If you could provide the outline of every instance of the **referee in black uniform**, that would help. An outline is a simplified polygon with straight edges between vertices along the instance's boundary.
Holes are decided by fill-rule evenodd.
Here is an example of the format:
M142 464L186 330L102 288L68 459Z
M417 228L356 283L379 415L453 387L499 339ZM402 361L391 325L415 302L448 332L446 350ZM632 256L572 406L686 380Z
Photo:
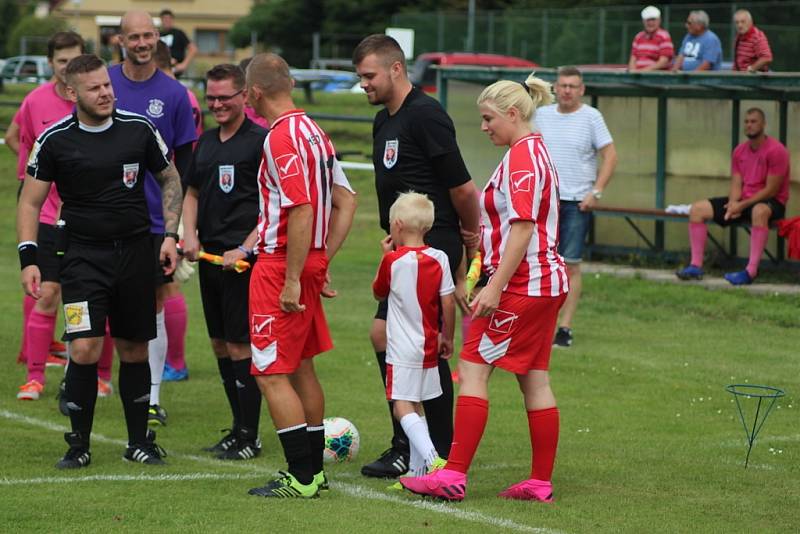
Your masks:
M37 299L41 280L36 251L38 213L53 181L63 201L61 217L66 223L62 242L64 253L60 266L66 334L64 338L70 342L70 361L66 376L66 397L73 431L64 434L70 449L55 467L80 468L90 464L90 440L97 389L97 370L107 318L120 357L119 386L128 432L128 445L123 458L146 464L162 464L163 450L155 442L155 435L146 431L150 381L147 342L155 336L154 271L159 268L153 255L150 222L143 187L144 171L151 171L162 187L166 231L176 233L181 209L182 194L179 175L167 157L167 150L156 129L143 116L114 109L114 94L105 64L97 56L86 54L72 59L66 69L67 94L76 104L76 112L45 131L33 146L18 210L18 230L22 285L26 293ZM160 257L165 273L173 271L177 260L176 241L170 236L163 241Z
M480 214L477 190L469 175L457 145L453 122L439 102L412 86L408 79L403 51L394 39L381 33L365 37L354 51L353 61L370 104L386 106L375 117L373 125L373 159L381 227L389 233L389 209L399 193L413 191L427 195L434 202L435 214L433 227L425 237L426 244L446 252L456 283L456 298L463 313L468 313L465 290L464 244L469 257L477 249ZM443 394L437 398L423 403L431 438L440 456L446 459L452 440L453 390L451 374L447 361L439 359L439 372ZM383 453L379 459L363 467L362 474L375 477L397 477L408 469L409 443L399 424L392 418L394 429L392 447ZM386 379L386 300L379 304L370 334L385 385Z
M237 65L223 64L214 67L206 73L206 102L219 126L203 133L199 140L186 176L188 183L183 212L184 236L184 251L187 259L196 260L201 245L205 252L223 256L224 267L201 262L199 268L201 294L207 328L233 418L232 430L207 451L217 453L217 458L237 460L253 458L261 452L258 434L261 394L254 378L250 373L251 359L248 316L250 269L238 274L232 268L236 261L250 258L257 236L256 231L259 211L258 174L263 146L267 131L245 117L244 108L246 100L244 71Z

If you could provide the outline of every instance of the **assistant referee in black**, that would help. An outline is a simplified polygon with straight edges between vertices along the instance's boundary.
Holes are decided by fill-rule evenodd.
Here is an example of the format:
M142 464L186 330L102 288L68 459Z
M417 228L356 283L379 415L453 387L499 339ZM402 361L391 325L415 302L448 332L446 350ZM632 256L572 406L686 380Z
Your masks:
M175 237L181 210L182 193L179 174L167 158L167 150L156 129L141 115L114 109L114 92L105 65L97 56L85 54L72 59L66 69L67 96L76 104L76 112L52 126L41 135L32 149L18 211L17 221L23 289L34 298L38 298L41 277L37 262L37 224L39 211L53 181L62 199L61 218L66 222L60 271L65 319L65 339L70 342L70 361L66 376L66 397L73 431L64 434L69 449L56 468L80 468L90 464L90 440L97 389L97 370L107 318L120 357L119 388L129 435L124 459L145 464L162 464L164 453L147 430L150 380L147 344L155 335L155 270L159 268L154 258L149 215L144 193L144 173L149 169L162 187L166 233L160 256L165 274L173 271L177 260Z
M246 103L245 74L238 65L222 64L211 68L206 75L206 102L219 127L207 130L201 135L186 175L188 185L183 209L184 251L187 259L196 260L201 246L206 253L223 256L223 267L204 262L199 264L199 280L206 325L233 418L231 431L216 444L206 449L221 459L244 460L257 456L261 450L258 429L262 395L251 372L250 332L248 311L250 270L239 273L232 269L236 261L250 259L256 242L259 210L258 175L263 146L267 131L246 118L244 108Z

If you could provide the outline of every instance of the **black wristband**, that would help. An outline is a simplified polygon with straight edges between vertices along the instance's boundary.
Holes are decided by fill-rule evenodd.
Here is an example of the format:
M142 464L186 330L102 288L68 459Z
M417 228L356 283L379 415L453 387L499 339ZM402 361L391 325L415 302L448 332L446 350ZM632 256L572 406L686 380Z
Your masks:
M170 237L174 239L176 243L180 241L180 238L178 234L173 232L165 232L164 235L165 238Z
M37 253L38 247L35 243L27 242L19 245L18 248L21 270L31 265L37 265Z

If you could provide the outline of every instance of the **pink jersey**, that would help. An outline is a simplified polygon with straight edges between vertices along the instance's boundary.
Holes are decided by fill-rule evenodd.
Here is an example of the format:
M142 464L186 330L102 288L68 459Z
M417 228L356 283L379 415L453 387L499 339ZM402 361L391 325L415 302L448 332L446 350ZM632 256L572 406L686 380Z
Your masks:
M244 108L245 113L246 117L258 125L266 129L269 129L269 126L265 118L257 114L253 108L246 104Z
M54 82L48 82L36 88L27 95L23 101L13 120L20 128L20 146L18 158L18 178L24 181L29 152L37 137L54 123L73 112L74 103L61 97L56 91ZM43 224L55 224L61 201L54 182L47 197L42 206L39 219Z
M311 249L324 249L326 245L328 226L332 208L331 191L334 184L340 185L352 190L336 157L333 145L328 136L301 110L292 110L278 117L266 137L258 177L260 210L258 222L257 254L285 253L287 234L288 210L294 207L309 203L313 208Z
M440 250L425 246L421 247L401 247L384 255L373 283L373 292L378 297L388 299L386 326L387 339L386 362L393 365L420 368L430 368L438 366L438 350L439 320L441 312L441 297L453 293L455 289L446 254Z
M190 104L192 111L193 118L198 139L202 134L204 130L202 109L195 95L191 90L187 88L187 92ZM196 146L196 140L193 146Z
M540 134L530 134L516 142L507 152L485 187L481 196L482 220L482 234L481 245L484 261L484 268L490 276L496 271L508 241L511 223L522 220L534 222L534 231L525 255L503 291L530 296L557 296L567 292L568 284L564 261L557 251L559 219L558 177L546 147Z
M790 168L790 159L788 151L784 145L774 138L767 136L761 146L756 150L751 149L749 141L743 142L734 149L732 160L732 174L739 174L742 179L742 200L750 198L766 186L767 176L780 176L782 180L780 189L774 198L785 206L789 196Z

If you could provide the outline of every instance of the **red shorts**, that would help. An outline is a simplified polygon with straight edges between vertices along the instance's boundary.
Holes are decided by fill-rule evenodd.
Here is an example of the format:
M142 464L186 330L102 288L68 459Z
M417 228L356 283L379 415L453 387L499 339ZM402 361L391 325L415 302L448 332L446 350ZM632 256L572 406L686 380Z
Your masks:
M321 301L321 291L325 283L328 261L324 251L310 251L300 278L301 290L300 303L306 306L304 312L287 313L280 309L279 298L284 285L286 262L285 256L261 255L253 268L249 291L249 320L252 357L251 375L291 374L296 371L302 360L332 349L333 345Z
M525 374L532 370L548 370L552 346L553 337L559 310L565 299L566 294L556 297L533 297L503 292L498 307L492 317L473 318L459 358L473 363L490 364L516 374Z

